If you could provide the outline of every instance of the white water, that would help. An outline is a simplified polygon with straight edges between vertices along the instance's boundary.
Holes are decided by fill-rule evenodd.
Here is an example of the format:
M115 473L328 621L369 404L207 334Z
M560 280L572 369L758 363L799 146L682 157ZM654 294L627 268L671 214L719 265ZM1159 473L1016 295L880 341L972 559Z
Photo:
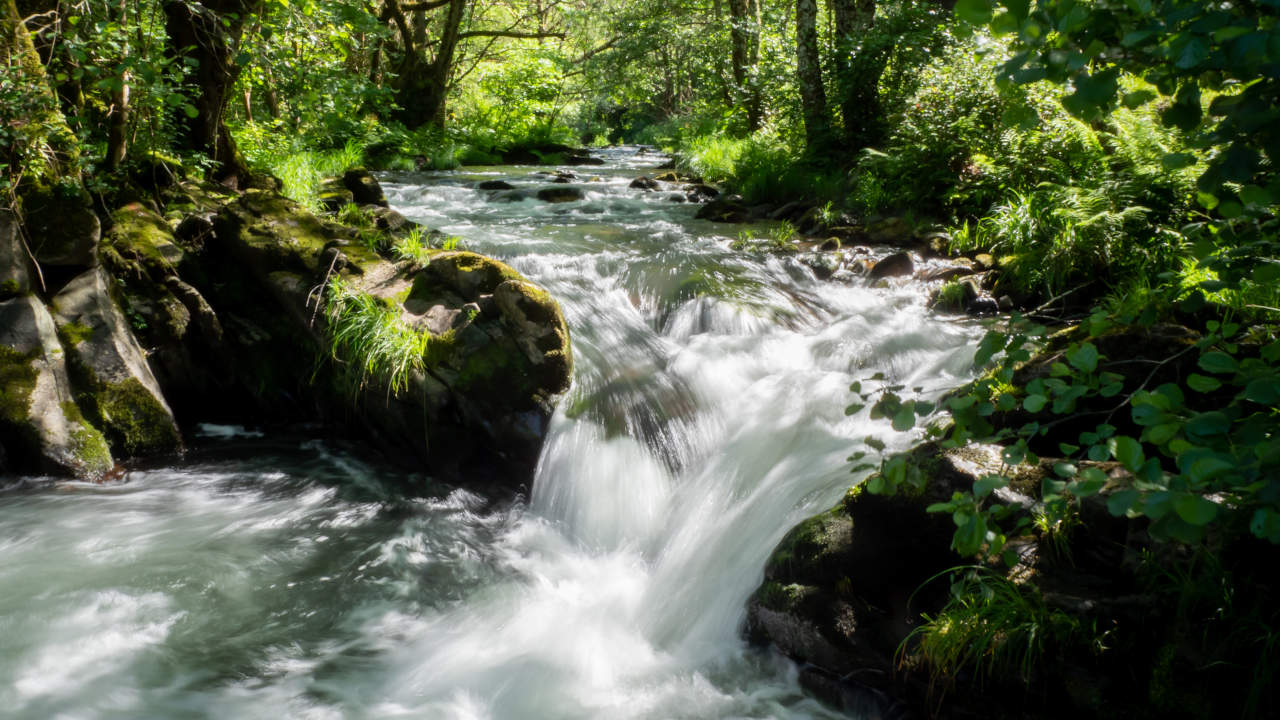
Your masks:
M796 718L835 716L799 689L790 662L747 646L738 636L746 598L758 584L769 551L792 525L835 502L851 482L846 459L870 433L901 447L909 440L861 414L846 418L850 382L884 371L893 381L939 393L965 377L976 330L928 314L919 289L906 284L880 289L818 281L794 259L744 257L727 249L731 228L691 220L696 208L625 187L650 158L612 150L608 168L582 168L586 200L562 204L488 202L473 181L501 177L535 189L546 185L527 168L401 176L384 184L393 205L411 217L463 239L465 247L504 258L559 297L572 327L576 380L554 419L529 499L494 507L462 489L419 501L397 498L395 474L306 441L249 439L226 427L208 428L205 448L177 467L131 472L122 485L42 484L0 493L0 716L19 718Z

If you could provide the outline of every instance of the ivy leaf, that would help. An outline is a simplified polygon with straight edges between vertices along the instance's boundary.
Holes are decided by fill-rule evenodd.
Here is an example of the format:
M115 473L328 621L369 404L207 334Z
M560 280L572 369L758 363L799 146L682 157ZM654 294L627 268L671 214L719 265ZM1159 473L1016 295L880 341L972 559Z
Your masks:
M1048 402L1048 398L1043 395L1037 394L1032 394L1025 398L1022 405L1025 410L1033 413L1040 412Z

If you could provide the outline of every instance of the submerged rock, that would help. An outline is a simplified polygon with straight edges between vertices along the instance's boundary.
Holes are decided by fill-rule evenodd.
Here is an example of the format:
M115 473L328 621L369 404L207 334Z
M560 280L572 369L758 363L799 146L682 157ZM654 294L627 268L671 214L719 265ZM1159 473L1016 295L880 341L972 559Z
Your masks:
M477 189L483 191L508 190L512 190L515 186L508 182L501 180L487 180L479 182L476 186Z
M628 187L632 189L638 189L648 191L656 190L662 185L656 180L647 176L640 176L631 181Z
M85 418L72 396L64 355L53 320L46 308L36 297L28 295L0 303L0 431L0 444L9 470L16 472L41 472L84 478L95 478L112 470L114 462L105 439Z
M700 208L694 217L698 219L706 219L714 222L729 223L741 223L746 222L751 218L750 210L740 202L729 198L717 198Z
M574 187L557 187L555 188L543 188L537 192L536 197L544 202L553 203L569 202L583 199L584 195L581 189Z

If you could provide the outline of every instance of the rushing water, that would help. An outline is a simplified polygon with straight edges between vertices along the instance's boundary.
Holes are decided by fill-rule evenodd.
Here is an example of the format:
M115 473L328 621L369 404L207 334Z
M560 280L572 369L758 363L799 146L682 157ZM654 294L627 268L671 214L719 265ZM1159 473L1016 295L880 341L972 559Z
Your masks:
M620 149L606 152L607 167L578 169L584 200L554 205L475 190L476 180L501 178L527 190L550 186L530 168L399 175L384 183L393 207L478 251L499 256L550 290L562 302L573 336L577 377L553 421L529 497L494 504L464 490L444 489L426 500L397 497L395 473L305 439L253 438L228 428L207 427L190 456L175 466L132 471L119 484L43 483L33 478L0 495L0 717L26 718L803 718L834 714L800 691L792 665L739 639L745 600L757 584L769 551L793 524L836 501L851 480L846 459L871 434L901 448L907 440L863 412L846 418L850 382L882 372L893 381L939 393L964 378L976 330L928 313L918 286L822 282L792 258L745 256L729 251L726 227L692 219L696 208L626 187L655 158Z

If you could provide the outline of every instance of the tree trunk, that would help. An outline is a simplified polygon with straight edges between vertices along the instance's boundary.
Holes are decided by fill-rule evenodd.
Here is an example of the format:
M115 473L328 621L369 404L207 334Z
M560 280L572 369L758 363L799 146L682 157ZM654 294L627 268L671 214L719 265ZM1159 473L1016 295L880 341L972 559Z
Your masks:
M181 132L178 143L185 148L206 154L214 161L213 180L234 186L250 174L224 121L228 93L240 73L234 57L246 21L261 10L264 0L207 0L202 4L189 4L183 0L164 0L163 5L171 54L178 60L193 60L197 63L194 74L199 94L193 99L194 117L180 116L178 122Z
M106 170L113 171L119 169L127 155L128 147L128 128L131 114L130 99L130 76L127 70L121 72L118 85L113 89L111 105L108 118L107 149L105 159ZM119 6L119 20L123 26L128 23L128 7L126 1L122 0ZM129 51L127 43L122 50L126 58Z
M26 91L10 105L1 106L0 122L11 128L9 145L0 145L0 162L7 164L6 190L11 191L24 180L49 179L78 175L79 146L68 126L50 86L46 72L14 0L0 0L0 72L16 81L15 86ZM9 198L0 196L0 205L6 204ZM17 117L8 117L10 111L16 111Z
M877 141L880 113L878 84L885 68L887 53L884 48L867 46L864 39L873 26L876 7L875 0L829 0L835 26L835 68L846 153L853 154Z
M828 115L826 95L822 80L816 23L817 11L816 0L796 0L796 32L797 76L800 93L807 148L814 155L829 148L831 137L831 123Z
M409 23L397 0L388 0L382 19L394 21L399 31L403 48L403 55L396 71L396 79L393 88L399 110L397 117L407 128L414 129L424 125L444 126L446 118L446 105L449 82L462 24L470 0L450 0L434 58L428 63L423 57L420 48L425 42L425 34L420 33ZM417 39L420 34L424 37L421 44Z

